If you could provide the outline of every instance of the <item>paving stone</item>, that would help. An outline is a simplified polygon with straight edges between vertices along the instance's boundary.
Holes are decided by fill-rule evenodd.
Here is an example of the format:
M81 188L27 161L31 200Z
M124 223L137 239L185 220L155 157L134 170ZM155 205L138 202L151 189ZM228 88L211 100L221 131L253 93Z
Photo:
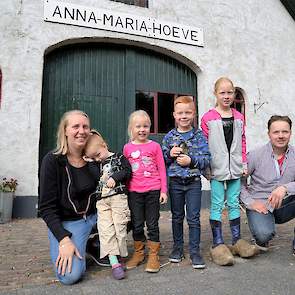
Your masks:
M87 260L87 271L84 279L79 284L72 286L62 286L55 278L49 256L49 247L46 224L40 219L18 219L6 224L0 224L0 294L14 295L39 294L143 294L155 294L159 285L167 285L165 291L157 293L162 294L178 294L171 282L179 281L183 289L196 281L206 287L206 291L201 295L214 294L209 278L215 276L224 281L225 286L231 282L227 278L232 276L232 268L222 268L214 265L211 261L209 251L212 239L209 223L209 211L203 208L201 215L202 232L201 237L201 250L208 267L201 271L192 269L190 263L188 252L188 228L185 221L185 258L180 264L170 264L168 259L173 243L171 228L171 212L161 212L160 223L160 236L161 240L160 261L163 266L159 274L147 274L144 270L144 265L127 273L127 279L119 282L112 279L110 269L98 266ZM241 269L243 275L256 279L255 271L252 269L262 269L263 264L268 265L272 262L274 266L282 265L282 271L287 274L294 273L295 267L295 259L289 255L294 226L294 221L277 226L278 231L277 235L271 243L271 251L277 251L278 255L261 255L257 258L248 260L237 258L235 266L235 275L237 270ZM266 294L279 294L280 290L285 292L280 294L291 294L295 288L294 281L286 281L284 286L282 282L274 287L265 290ZM224 224L224 237L227 244L232 241L226 214L223 214ZM245 214L242 214L242 230L243 238L250 240L250 235ZM131 255L133 244L131 234L128 234L128 246ZM141 285L147 285L149 290L142 291ZM225 294L243 294L238 291L233 293L229 292ZM102 285L109 287L101 290Z

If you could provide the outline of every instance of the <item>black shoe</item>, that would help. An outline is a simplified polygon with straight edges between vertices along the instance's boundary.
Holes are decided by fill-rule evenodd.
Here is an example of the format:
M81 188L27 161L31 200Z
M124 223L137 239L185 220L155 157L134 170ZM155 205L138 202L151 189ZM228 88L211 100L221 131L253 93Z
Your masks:
M100 254L99 243L97 242L98 238L96 235L94 238L89 238L87 242L86 248L86 252L87 256L91 257L95 263L99 265L100 266L110 267L111 265L107 256L102 258L100 258Z
M98 229L96 224L92 227L91 232L89 238L93 238L97 235L99 237L98 233Z
M292 246L293 249L292 250L294 257L295 255L295 238L294 238Z
M132 222L130 221L128 221L127 226L127 232L128 234L131 230L132 232Z
M99 258L99 255L96 255L96 253L91 253L87 251L87 253L86 251L87 256L91 257L96 264L103 267L111 267L111 266L108 256L102 257L104 258Z
M255 245L257 249L258 249L262 252L268 252L269 248L269 242L261 243L257 243L256 241Z
M111 266L108 256L105 256L105 257L97 259L95 259L93 258L97 264L103 267L111 267Z
M183 249L178 247L174 247L170 255L169 256L169 261L173 263L177 263L181 262L184 257L183 250Z
M191 258L192 266L195 269L204 269L206 266L204 261L201 255L198 253L199 254L194 254L189 258Z

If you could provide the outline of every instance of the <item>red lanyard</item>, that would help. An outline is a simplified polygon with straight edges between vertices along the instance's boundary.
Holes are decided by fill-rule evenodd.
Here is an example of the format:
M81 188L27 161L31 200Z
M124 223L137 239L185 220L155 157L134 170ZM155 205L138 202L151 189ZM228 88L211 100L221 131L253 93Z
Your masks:
M282 174L282 166L285 158L285 154L283 154L283 156L279 159L277 159L277 161L279 165L280 170L280 174Z

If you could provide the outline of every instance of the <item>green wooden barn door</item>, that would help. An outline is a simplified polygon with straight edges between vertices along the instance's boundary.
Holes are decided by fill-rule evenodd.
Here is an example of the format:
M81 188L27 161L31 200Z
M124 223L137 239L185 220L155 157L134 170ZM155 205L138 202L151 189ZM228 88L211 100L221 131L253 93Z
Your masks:
M125 75L125 50L121 48L109 46L102 44L88 44L61 48L46 56L45 61L42 102L41 136L40 137L40 160L44 154L55 147L55 134L60 118L64 112L74 109L79 109L85 111L90 117L92 127L98 130L105 138L111 148L115 150L121 150L124 139L126 118L124 109Z
M55 135L58 123L63 113L69 110L78 109L85 111L90 117L93 128L97 129L105 138L112 150L120 151L127 140L127 123L129 114L136 109L136 96L139 91L156 93L160 96L162 92L171 95L187 94L196 97L196 75L186 66L168 56L141 48L98 43L88 43L62 47L45 56L43 83L40 142L40 160L50 150L54 148L56 139ZM164 98L158 105L158 114L160 118L172 116L171 100L166 102ZM164 134L159 133L152 135L153 139L160 141Z
M125 89L131 92L127 97L132 97L134 101L131 104L131 109L137 108L137 105L146 110L150 113L152 106L149 104L146 109L144 108L144 104L139 101L144 98L142 94L136 102L136 93L141 92L156 96L155 114L158 116L156 125L158 125L158 131L151 135L151 138L159 142L161 142L164 135L167 131L174 127L173 110L173 99L179 95L189 95L195 97L197 100L197 78L195 73L185 65L170 57L150 50L142 49L134 49L128 54L130 62L125 65L130 68L130 72L134 74L133 83L133 89ZM165 132L162 131L166 121L169 127L165 128ZM155 120L154 116L150 116Z

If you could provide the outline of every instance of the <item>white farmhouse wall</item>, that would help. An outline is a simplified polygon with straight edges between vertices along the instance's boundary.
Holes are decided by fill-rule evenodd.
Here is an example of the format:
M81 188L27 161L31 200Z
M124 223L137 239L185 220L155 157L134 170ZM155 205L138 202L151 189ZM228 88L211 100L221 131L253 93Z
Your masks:
M43 0L1 0L0 5L0 65L3 76L2 98L0 112L1 135L0 148L0 176L13 176L19 180L18 195L29 196L36 196L38 188L38 158L41 104L43 61L45 51L52 46L66 40L88 38L115 38L118 42L135 41L166 50L177 53L176 58L181 59L179 56L196 71L198 78L198 104L200 116L214 105L214 98L212 94L214 81L220 76L229 76L237 86L243 88L247 95L246 110L248 145L249 149L266 141L266 123L271 114L288 114L294 121L295 79L295 23L279 0L258 1L228 0L201 1L191 0L151 0L149 9L131 6L106 0L72 0L64 1L87 6L101 8L137 15L148 16L162 20L204 28L205 47L198 47L118 33L46 22L43 21ZM259 90L261 94L261 102L268 101L255 113L253 104L259 102Z

